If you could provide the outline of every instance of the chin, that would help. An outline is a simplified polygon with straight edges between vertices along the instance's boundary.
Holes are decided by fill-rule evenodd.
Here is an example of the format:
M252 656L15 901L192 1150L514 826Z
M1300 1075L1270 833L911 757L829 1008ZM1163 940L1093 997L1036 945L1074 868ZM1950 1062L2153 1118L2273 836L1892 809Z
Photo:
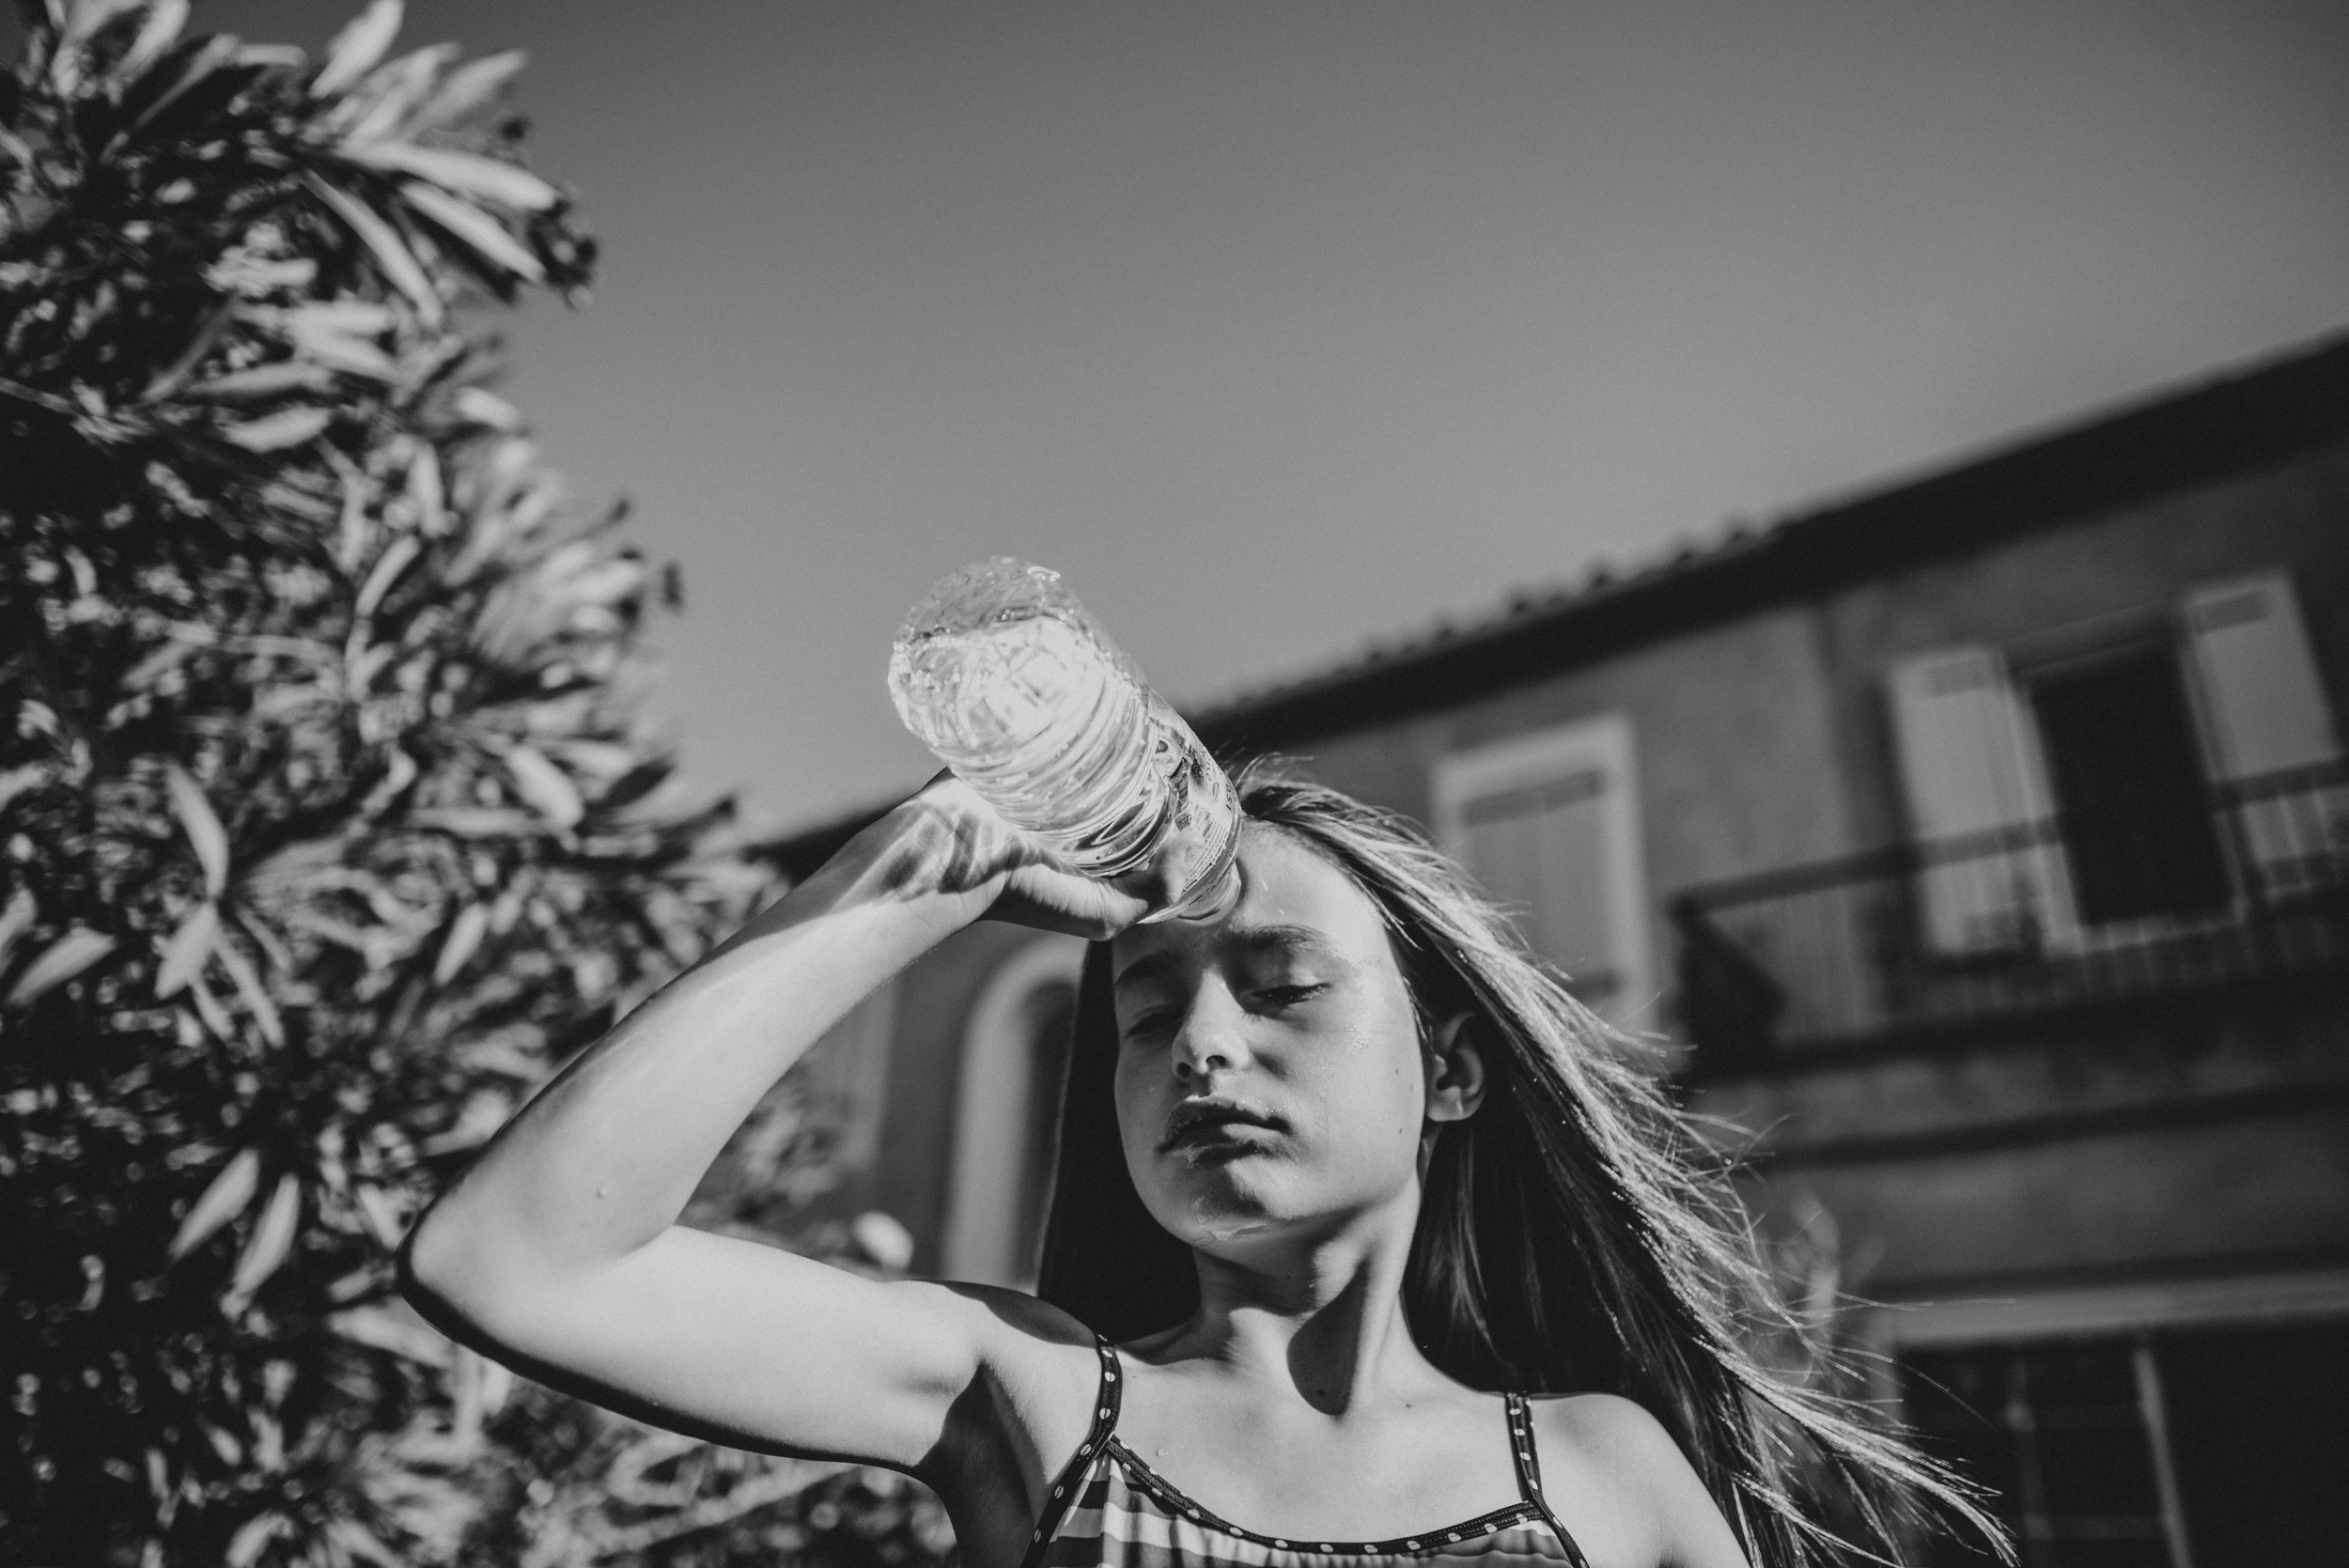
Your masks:
M1145 1203L1161 1226L1189 1245L1205 1249L1281 1229L1303 1217L1276 1171L1249 1169L1264 1163L1253 1159L1203 1164L1180 1172L1146 1198Z

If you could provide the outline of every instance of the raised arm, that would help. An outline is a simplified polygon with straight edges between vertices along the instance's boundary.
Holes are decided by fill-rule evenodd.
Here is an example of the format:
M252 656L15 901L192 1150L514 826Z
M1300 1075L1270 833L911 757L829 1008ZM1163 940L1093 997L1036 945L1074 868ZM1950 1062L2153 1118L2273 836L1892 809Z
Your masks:
M931 1475L955 1461L941 1451L951 1413L998 1361L1056 1338L1051 1312L1026 1298L918 1282L880 1283L770 1248L680 1228L677 1216L726 1140L786 1067L867 992L946 936L982 915L1088 935L1108 934L1142 911L1138 899L1058 868L956 782L943 776L854 840L828 865L630 1016L541 1092L424 1216L402 1251L409 1297L450 1335L543 1380L659 1423L767 1451L863 1460Z

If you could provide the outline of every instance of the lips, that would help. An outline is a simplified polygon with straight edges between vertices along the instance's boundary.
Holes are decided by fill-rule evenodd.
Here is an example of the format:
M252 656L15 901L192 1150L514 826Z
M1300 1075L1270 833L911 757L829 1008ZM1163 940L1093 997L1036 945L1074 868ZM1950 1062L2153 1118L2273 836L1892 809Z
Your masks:
M1286 1130L1286 1123L1268 1112L1241 1102L1223 1100L1194 1100L1179 1105L1169 1118L1168 1133L1160 1144L1161 1152L1242 1141L1235 1130L1241 1127L1256 1127L1277 1132Z

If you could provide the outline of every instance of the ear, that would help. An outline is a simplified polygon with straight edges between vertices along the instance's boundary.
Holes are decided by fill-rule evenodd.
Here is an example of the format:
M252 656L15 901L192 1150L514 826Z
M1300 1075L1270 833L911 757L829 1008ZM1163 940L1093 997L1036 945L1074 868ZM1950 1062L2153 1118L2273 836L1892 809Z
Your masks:
M1486 1064L1470 1025L1473 1014L1464 1010L1446 1019L1436 1031L1426 1052L1426 1118L1431 1122L1461 1121L1472 1115L1481 1104L1486 1082Z

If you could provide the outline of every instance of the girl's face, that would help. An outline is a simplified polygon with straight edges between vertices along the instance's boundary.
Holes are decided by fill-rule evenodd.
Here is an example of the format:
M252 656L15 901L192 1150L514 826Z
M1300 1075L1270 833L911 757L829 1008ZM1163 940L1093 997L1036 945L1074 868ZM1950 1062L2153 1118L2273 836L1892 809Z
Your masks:
M1120 1046L1114 1092L1122 1142L1138 1193L1158 1221L1183 1241L1203 1249L1274 1233L1327 1229L1356 1214L1416 1200L1420 1144L1429 1118L1464 1114L1456 1063L1423 1048L1410 997L1375 904L1343 872L1285 833L1251 825L1239 849L1245 893L1229 916L1210 925L1175 923L1135 928L1115 939L1111 956Z

